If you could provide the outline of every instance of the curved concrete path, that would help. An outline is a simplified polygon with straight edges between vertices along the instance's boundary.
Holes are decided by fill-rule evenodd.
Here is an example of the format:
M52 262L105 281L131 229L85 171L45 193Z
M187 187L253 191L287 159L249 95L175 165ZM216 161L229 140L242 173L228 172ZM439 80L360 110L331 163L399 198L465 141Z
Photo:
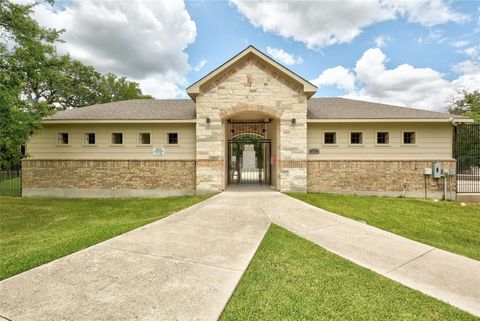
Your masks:
M17 321L24 320L70 320L74 321L87 320L217 320L271 223L259 210L255 200L223 193L156 222L0 282L0 319Z
M268 202L264 201L264 211L271 221L357 264L370 269L382 275L478 316L480 316L480 261L475 260L432 247L330 212L318 208L280 193L276 193L268 196Z
M317 208L277 192L237 188L236 191L224 192L194 206L151 224L0 282L0 316L14 321L25 320L214 320L218 318L248 265L271 222L275 223L339 255L392 279L472 313L480 317L480 262L434 248Z

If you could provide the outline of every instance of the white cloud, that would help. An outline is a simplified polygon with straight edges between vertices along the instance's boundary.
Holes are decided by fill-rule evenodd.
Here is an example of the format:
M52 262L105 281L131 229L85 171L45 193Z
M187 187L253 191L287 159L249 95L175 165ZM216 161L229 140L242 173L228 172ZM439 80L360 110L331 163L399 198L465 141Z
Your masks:
M34 15L41 25L67 30L62 37L66 42L58 45L59 53L68 53L74 58L93 66L101 72L112 72L138 81L145 93L152 94L159 98L176 96L179 90L178 86L184 82L184 76L191 68L188 62L188 56L184 51L189 44L193 43L196 37L196 25L189 15L182 1L113 1L77 0L71 5L62 10L48 5L37 5ZM154 79L161 80L156 87L150 82Z
M193 69L193 70L198 71L199 71L204 67L207 62L207 60L205 59L201 59L203 60L200 60L197 64Z
M477 46L471 47L470 47L463 50L461 52L468 56L472 59L476 60L480 60L480 45Z
M476 66L467 73L464 74L460 76L456 79L452 81L452 86L458 93L458 91L463 89L468 91L479 90L480 88L480 66L478 63Z
M470 44L471 42L467 40L457 40L459 41L455 41L451 43L452 46L456 48L459 48L464 47Z
M186 98L186 93L184 89L180 88L180 86L186 86L187 82L185 78L177 73L172 71L162 74L155 74L138 80L132 79L141 84L142 90L144 92L152 95L157 98Z
M403 16L408 21L428 26L432 26L449 22L461 22L466 21L468 17L454 11L442 0L403 1L383 0L368 0L360 1L350 0L339 3L335 1L265 1L231 0L242 14L256 27L260 27L265 31L270 32L305 43L310 48L319 48L330 45L350 42L361 33L362 29L370 25L383 21L396 19Z
M392 39L388 36L380 35L382 36L379 36L374 39L374 44L375 42L376 47L380 48L384 47L387 43L388 42L392 41Z
M325 70L315 81L320 80L319 85L333 85L347 91L346 97L407 106L419 107L431 110L447 111L449 98L457 94L459 90L464 89L470 90L479 89L480 85L480 66L474 62L464 62L456 66L456 70L462 74L452 81L445 79L443 74L430 68L420 68L405 64L389 69L385 65L387 58L379 48L375 48L365 51L353 70L349 70L341 66Z
M401 16L405 17L410 22L417 23L429 27L450 22L464 22L469 20L469 17L463 14L456 12L448 6L446 2L442 0L422 0L413 1L406 0L402 1L391 1L390 4L395 11Z
M479 46L475 46L459 50L459 52L467 56L468 58L467 60L460 62L456 64L452 67L452 71L459 74L464 74L458 78L458 83L463 83L469 79L473 79L468 76L477 75L480 71L480 44ZM480 89L480 84L477 80L476 89Z
M355 90L355 76L352 72L345 68L341 66L336 67L324 70L320 76L310 81L318 87L323 86L335 86L338 88L343 89L350 92Z
M448 91L449 85L448 81L442 78L442 74L430 68L416 68L408 64L404 64L392 69L387 69L385 65L386 57L379 48L367 50L357 62L355 69L356 78L361 84L357 92L359 96L369 97L376 99L398 103L411 106L419 106L430 109L437 109L445 106L444 98L444 94Z
M478 62L475 62L471 60L466 60L456 64L452 67L452 71L459 74L468 74L473 72L478 68L480 68L480 66Z
M292 54L290 54L283 50L284 49L267 47L267 53L276 60L283 64L288 65L300 64L303 63L303 59L300 57L296 57Z

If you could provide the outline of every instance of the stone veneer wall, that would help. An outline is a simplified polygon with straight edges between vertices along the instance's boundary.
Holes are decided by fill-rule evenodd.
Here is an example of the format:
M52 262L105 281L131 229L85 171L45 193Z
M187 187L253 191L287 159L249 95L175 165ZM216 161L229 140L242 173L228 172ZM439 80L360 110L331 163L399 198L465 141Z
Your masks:
M424 197L425 184L424 177L424 168L432 166L433 161L399 160L328 160L318 161L314 161L308 161L307 174L308 172L307 186L308 192L348 193L395 196L401 196L404 188L405 181L406 179L406 197ZM443 178L437 180L428 175L427 184L427 189L428 197L435 198L442 198L444 187ZM441 161L442 168L449 169L455 169L455 160L449 161ZM455 192L455 179L451 178L451 189Z
M307 103L307 98L301 85L272 67L265 62L253 56L247 56L201 87L200 92L196 99L197 127L196 151L197 155L197 193L221 191L225 182L225 120L236 113L245 111L262 112L265 116L278 119L280 127L278 141L278 160L283 161L298 161L297 165L302 167L288 166L280 167L277 188L282 191L306 191L306 147L307 125L306 121ZM292 118L296 118L296 124L291 123ZM210 118L210 123L206 123L206 118Z
M24 159L22 163L22 188L24 196L105 197L120 196L165 196L191 194L195 194L195 161L191 160L46 160Z

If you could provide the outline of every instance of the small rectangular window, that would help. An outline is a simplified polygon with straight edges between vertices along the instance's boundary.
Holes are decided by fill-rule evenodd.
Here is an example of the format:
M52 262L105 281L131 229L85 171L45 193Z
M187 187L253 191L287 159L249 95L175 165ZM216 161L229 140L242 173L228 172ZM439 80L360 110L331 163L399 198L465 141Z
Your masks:
M336 144L336 133L334 132L325 132L324 135L324 144Z
M149 145L151 144L150 133L148 132L142 132L144 133L139 133L138 140L138 144L141 145Z
M177 145L178 143L178 133L172 132L171 133L167 133L167 144L170 145Z
M389 133L387 132L377 132L377 144L389 144Z
M404 132L403 135L403 144L415 144L416 142L415 132Z
M87 145L95 145L96 143L96 138L95 133L91 132L89 133L85 133L84 136L84 144Z
M68 145L69 143L69 134L66 132L60 132L62 133L58 133L57 140L57 144L60 145Z
M123 143L123 133L112 133L111 136L111 144L114 145L122 145Z
M351 133L350 142L352 144L362 144L363 142L363 136L361 132L353 132Z

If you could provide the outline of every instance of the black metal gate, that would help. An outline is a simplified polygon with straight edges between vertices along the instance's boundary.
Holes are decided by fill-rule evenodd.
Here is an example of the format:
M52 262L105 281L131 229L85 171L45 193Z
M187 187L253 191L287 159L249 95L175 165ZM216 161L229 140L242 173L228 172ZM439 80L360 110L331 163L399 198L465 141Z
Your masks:
M454 154L457 164L456 168L457 174L457 193L480 193L480 124L463 124L455 126L454 139Z
M254 141L228 141L229 173L228 184L255 183L265 185L271 185L271 168L270 164L271 154L271 142L268 140L258 140Z
M17 165L7 170L0 168L0 196L21 196L22 194L21 165Z
M271 177L272 173L271 164L271 140L268 135L271 124L271 119L264 121L231 121L228 123L229 127L228 152L228 184L236 184L249 183L267 185L271 185Z

